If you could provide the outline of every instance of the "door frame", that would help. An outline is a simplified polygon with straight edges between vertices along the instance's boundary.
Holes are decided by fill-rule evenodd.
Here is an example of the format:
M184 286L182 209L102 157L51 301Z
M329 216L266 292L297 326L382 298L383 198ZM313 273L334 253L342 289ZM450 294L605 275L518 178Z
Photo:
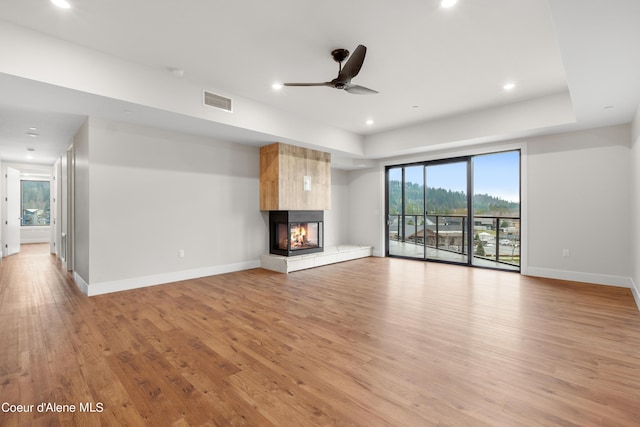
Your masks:
M2 248L3 256L9 256L20 252L20 246L21 218L16 216L16 211L20 216L20 197L21 187L20 182L21 178L19 169L8 165L4 167L4 189L6 210L5 211L4 236Z
M519 178L520 200L519 212L520 228L520 262L518 272L522 274L527 274L528 267L527 258L527 169L527 147L526 142L511 144L506 144L494 149L484 149L470 150L469 154L453 155L449 157L438 157L430 159L381 164L383 174L384 186L383 202L384 212L383 232L384 240L384 256L444 263L481 268L497 269L492 267L481 266L473 263L474 252L473 239L474 235L473 222L474 215L473 208L473 158L477 156L496 154L514 151L519 151ZM422 165L423 166L467 161L467 204L468 208L466 246L467 244L467 262L460 263L443 260L428 259L426 249L426 235L424 241L424 252L423 259L414 257L390 254L389 249L389 169L402 168L402 179L403 215L404 213L404 167ZM426 220L426 186L427 174L424 173L424 208L423 213ZM498 269L503 271L516 271L508 270Z

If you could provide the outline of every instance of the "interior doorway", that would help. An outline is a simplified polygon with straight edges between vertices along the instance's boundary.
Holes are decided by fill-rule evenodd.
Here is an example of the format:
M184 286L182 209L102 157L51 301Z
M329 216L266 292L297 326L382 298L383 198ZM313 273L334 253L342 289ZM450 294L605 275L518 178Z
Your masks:
M51 166L7 163L3 165L3 188L6 200L3 211L2 256L9 256L20 252L21 245L28 244L48 244L51 251L55 253L53 239L54 231L52 227L55 223L54 217L55 187L52 183L53 177Z

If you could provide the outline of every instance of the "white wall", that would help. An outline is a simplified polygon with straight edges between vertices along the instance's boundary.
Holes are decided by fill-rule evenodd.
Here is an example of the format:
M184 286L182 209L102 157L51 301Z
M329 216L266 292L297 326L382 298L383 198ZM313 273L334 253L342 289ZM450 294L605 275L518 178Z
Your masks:
M99 119L91 117L88 123L88 151L81 140L76 140L76 271L81 277L89 295L259 266L259 256L267 250L267 216L259 211L259 148ZM185 257L179 258L179 250L184 250Z
M630 190L630 127L625 125L552 135L530 139L528 143L528 208L529 244L528 273L532 275L561 278L629 287L631 271L629 256L630 248L629 228L631 223L629 194ZM569 249L570 257L563 257L563 249Z
M49 243L51 240L51 226L22 226L20 232L21 240L21 244L40 243ZM54 189L52 186L52 190Z
M637 305L640 309L640 106L639 106L632 124L631 147L631 187L630 192L631 214L631 228L630 237L631 241L630 262L632 271L631 274L633 284L632 288Z
M0 175L0 201L5 199L4 198L4 191L5 193L4 186L4 175ZM0 208L0 224L5 224L4 223L4 218L6 215L3 207L1 210ZM4 242L4 241L2 237L2 231L4 227L0 226L0 243ZM0 246L0 262L2 262L3 254L3 252ZM5 170L2 168L2 163L0 160L0 171L1 171ZM4 206L4 203L1 204Z
M373 256L384 256L383 237L383 230L384 212L381 207L384 193L383 171L379 168L372 168L349 172L349 199L348 208L349 216L348 223L349 227L348 234L349 242L353 244L373 246Z
M523 193L523 220L527 235L523 237L523 273L541 276L629 287L632 269L629 254L631 247L629 228L632 220L629 195L631 191L630 128L627 124L578 132L550 135L526 140L522 180L527 189ZM375 255L384 256L384 205L384 170L380 168L349 172L349 237L352 242L373 245ZM525 144L521 141L507 141L503 143L434 154L409 157L383 163L390 164L450 157L496 151ZM563 257L563 248L570 251L570 257ZM636 161L640 166L640 154L636 153Z
M259 211L259 152L257 148L139 126L91 118L76 139L76 268L90 295L258 266L260 255L267 250L267 215ZM637 184L630 184L630 175L636 180L640 156L637 142L631 150L631 126L623 125L586 131L552 135L529 139L523 180L527 182L528 250L528 274L631 287L631 276L638 278L637 256L640 239L637 226L631 229L632 212L640 212L637 194ZM325 242L326 246L349 243L373 246L375 256L384 256L384 167L347 172L332 169L332 209L325 212ZM515 141L483 148L488 151L523 142ZM570 257L562 257L562 249L569 249ZM178 249L185 250L185 258L178 258ZM460 150L449 154L460 155Z
M349 200L348 173L342 170L331 169L331 209L324 212L325 242L324 240L325 247L334 246L351 243L348 236Z
M75 191L75 276L82 291L92 295L251 268L260 266L259 257L268 251L268 214L259 211L259 148L212 140L207 138L91 117L74 138L76 168ZM348 238L349 179L346 171L332 170L332 209L325 212L325 245L330 246L351 242ZM179 258L179 250L184 250L185 257Z
M73 258L73 268L77 280L80 279L87 284L91 282L90 257L90 216L91 212L90 207L91 195L89 161L89 119L78 131L74 138L73 144L75 153L75 165L74 169L75 177L75 181L74 186L76 195L73 208L75 217L73 240L74 253Z

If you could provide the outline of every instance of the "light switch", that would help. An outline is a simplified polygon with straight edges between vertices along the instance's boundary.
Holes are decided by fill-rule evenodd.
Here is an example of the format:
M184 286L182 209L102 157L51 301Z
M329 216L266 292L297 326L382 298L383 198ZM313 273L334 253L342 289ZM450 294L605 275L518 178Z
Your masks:
M305 192L311 191L311 176L304 176L304 186L303 184L304 190Z

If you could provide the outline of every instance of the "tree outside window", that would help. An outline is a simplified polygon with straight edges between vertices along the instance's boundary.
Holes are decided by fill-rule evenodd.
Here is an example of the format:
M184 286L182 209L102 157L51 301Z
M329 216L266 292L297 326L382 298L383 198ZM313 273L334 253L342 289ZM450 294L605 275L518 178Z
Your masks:
M21 180L21 210L22 214L21 221L21 226L46 226L50 225L50 181L37 181Z

